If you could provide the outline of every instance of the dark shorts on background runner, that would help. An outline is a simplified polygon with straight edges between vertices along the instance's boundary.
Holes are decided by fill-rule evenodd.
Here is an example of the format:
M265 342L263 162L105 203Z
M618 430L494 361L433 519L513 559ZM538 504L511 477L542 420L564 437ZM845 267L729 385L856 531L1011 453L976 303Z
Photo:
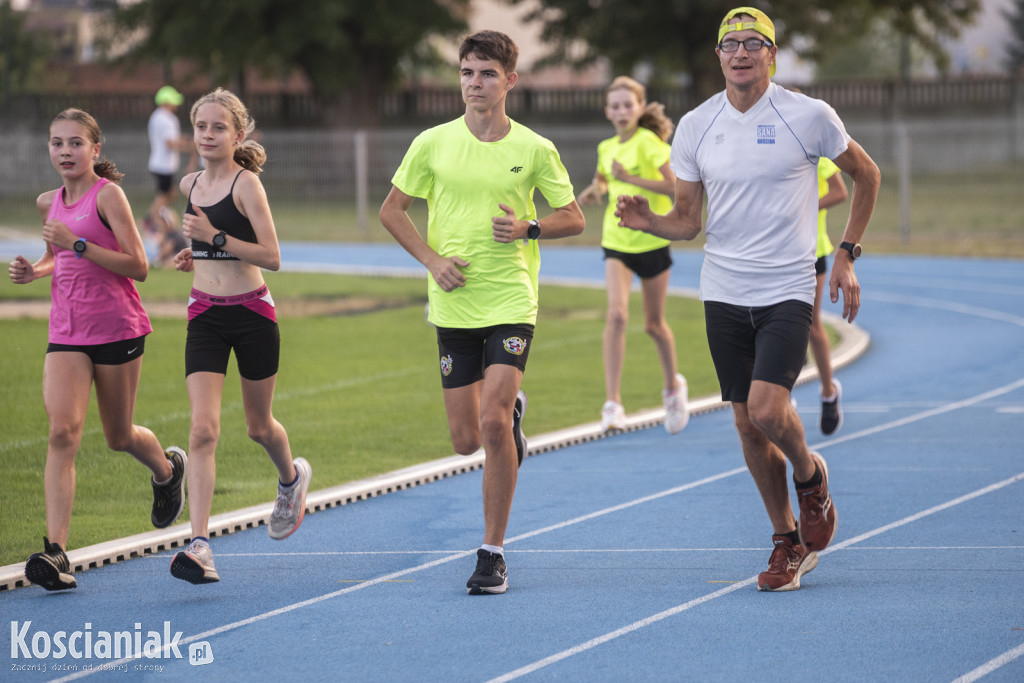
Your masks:
M620 261L628 268L641 278L646 279L659 275L670 268L673 263L669 247L665 246L651 251L639 253L629 253L603 248L605 259L613 258Z
M94 345L72 345L49 343L47 347L47 353L56 352L78 352L86 354L94 365L117 365L129 363L142 356L144 352L145 336L141 336L136 338Z
M800 301L788 300L773 305L758 307L746 307L710 301L705 302L705 316L708 341L724 401L743 403L747 401L752 380L757 380L779 385L792 389L805 363L813 306Z
M822 275L827 273L828 264L827 260L827 256L822 256L816 259L815 266L815 271L816 275Z
M278 373L280 348L280 335L277 322L242 305L216 305L189 320L185 351L185 362L186 376L196 372L210 372L226 374L229 356L233 348L235 353L239 374L244 378L255 381L265 379Z
M524 372L534 332L534 326L529 324L510 324L476 328L452 328L438 327L436 331L439 353L442 387L446 389L467 386L483 379L485 368L495 364L512 365Z
M152 172L152 174L156 182L157 190L159 194L166 194L171 189L173 181L173 174L164 174Z

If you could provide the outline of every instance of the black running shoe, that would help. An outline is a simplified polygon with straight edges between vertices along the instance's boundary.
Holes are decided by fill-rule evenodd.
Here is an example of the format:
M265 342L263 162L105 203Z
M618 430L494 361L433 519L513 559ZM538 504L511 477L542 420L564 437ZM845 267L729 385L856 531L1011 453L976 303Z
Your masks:
M152 524L157 528L166 528L175 522L180 516L183 510L185 501L185 472L187 460L187 456L184 450L175 446L168 448L165 454L172 466L172 476L169 482L160 485L151 480L154 499L151 517Z
M49 591L65 590L77 587L77 582L71 572L70 563L66 554L59 544L50 542L44 535L44 552L32 554L27 560L25 568L25 575L27 580L44 588Z
M507 567L502 555L490 552L481 548L477 550L478 560L474 574L467 583L467 587L469 595L498 594L505 593L508 587L507 578Z
M523 390L519 390L515 401L513 415L513 435L515 440L518 462L520 466L528 451L527 441L522 430L522 421L525 415L528 403L527 395Z
M836 432L843 425L843 413L841 405L842 387L838 379L833 379L833 384L835 388L835 395L829 400L822 399L822 410L820 420L820 428L823 434L827 436Z

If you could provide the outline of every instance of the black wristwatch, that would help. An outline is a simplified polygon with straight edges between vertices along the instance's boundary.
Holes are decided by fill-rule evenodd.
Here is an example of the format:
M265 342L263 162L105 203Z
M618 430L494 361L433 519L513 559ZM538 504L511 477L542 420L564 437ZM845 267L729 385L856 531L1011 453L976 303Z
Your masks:
M534 219L529 221L529 227L527 233L527 238L530 240L535 240L539 239L541 233L541 229L538 220Z
M212 242L213 246L219 249L223 249L226 244L226 238L227 236L225 231L221 230L213 237Z
M87 242L85 238L78 238L74 244L74 248L76 259L80 259L86 250L87 246Z
M839 244L839 248L846 250L850 254L851 260L856 260L861 256L862 248L860 244L843 241Z

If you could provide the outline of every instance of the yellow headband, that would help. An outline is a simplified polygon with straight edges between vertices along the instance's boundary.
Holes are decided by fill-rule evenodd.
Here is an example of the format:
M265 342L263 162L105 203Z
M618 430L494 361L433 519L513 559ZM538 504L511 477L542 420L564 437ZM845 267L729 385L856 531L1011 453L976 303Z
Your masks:
M750 7L740 7L729 11L721 23L718 35L719 44L727 33L748 30L753 30L762 34L774 45L776 44L774 24L768 16L758 9ZM730 24L730 20L737 15L748 15L755 18L755 22L743 22L737 21ZM774 76L776 70L774 62L770 69L770 75Z

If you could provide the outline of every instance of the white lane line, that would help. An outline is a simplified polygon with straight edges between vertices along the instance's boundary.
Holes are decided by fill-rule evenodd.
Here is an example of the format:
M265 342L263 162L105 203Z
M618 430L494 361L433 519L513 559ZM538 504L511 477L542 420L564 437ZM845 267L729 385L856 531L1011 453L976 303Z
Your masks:
M1024 654L1024 642L1022 644L1005 652L992 660L954 680L953 683L972 683L1002 667Z
M392 581L403 576L428 569L473 555L476 549L458 553L376 578L329 593L213 629L178 641L182 645L245 626L375 585ZM713 482L747 471L745 467L740 467L670 489L578 517L506 539L507 544L580 523ZM669 611L674 614L756 582L756 575L750 579L730 586ZM905 419L889 422L884 428L888 430L917 420L915 415ZM983 399L994 392L987 393L952 404L961 407ZM78 671L56 681L67 681L78 679L96 671ZM822 448L850 439L834 439L814 448ZM882 428L858 431L860 436L877 433ZM130 657L119 660L113 664L131 662L139 657ZM940 414L946 410L927 411L921 415ZM660 618L650 617L656 621L671 615L664 612ZM993 391L1002 393L1011 389L1004 387ZM1023 380L1007 387L1024 384ZM870 535L863 535L857 538L866 538ZM886 529L895 528L887 524ZM831 548L820 553L830 552Z
M506 683L625 635L649 626L670 617L729 594L739 589L755 584L757 580L756 575L738 583L730 585L712 593L676 606L597 637L487 681L487 683ZM928 516L1023 480L1024 472L1012 477L870 531L819 552L819 556L831 553L845 548L855 543L916 521Z

